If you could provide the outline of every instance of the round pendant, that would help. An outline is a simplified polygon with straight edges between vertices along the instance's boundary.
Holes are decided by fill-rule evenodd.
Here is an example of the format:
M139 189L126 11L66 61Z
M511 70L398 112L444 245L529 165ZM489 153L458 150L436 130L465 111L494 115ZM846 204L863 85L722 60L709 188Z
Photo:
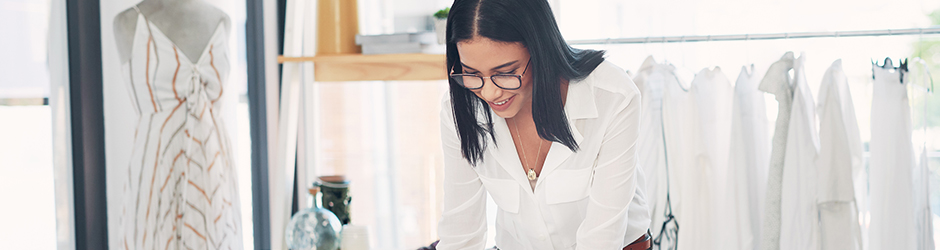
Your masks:
M536 171L535 173L534 169L529 169L527 173L527 177L530 181L532 180L536 180L537 178Z

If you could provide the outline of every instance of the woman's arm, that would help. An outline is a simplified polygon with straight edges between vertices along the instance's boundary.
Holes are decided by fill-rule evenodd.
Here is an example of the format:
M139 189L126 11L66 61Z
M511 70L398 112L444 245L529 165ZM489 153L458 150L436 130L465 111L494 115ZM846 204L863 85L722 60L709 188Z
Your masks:
M460 142L456 132L449 98L443 102L440 119L442 144L444 159L444 204L442 216L439 226L439 233L440 241L436 249L448 250L455 249L468 249L479 250L484 249L486 238L486 197L482 183L472 166L462 156L460 149Z
M636 146L638 133L641 101L639 95L633 87L632 95L628 95L621 105L616 108L603 140L596 160L586 215L577 232L577 249L620 249L631 242L623 242L624 236L628 223L628 208L634 196L637 183L636 168Z

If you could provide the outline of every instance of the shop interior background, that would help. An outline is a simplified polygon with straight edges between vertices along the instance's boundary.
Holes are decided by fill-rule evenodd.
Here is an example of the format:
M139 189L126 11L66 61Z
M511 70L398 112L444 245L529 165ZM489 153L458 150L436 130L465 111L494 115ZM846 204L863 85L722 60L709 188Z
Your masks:
M304 108L313 109L312 123L307 127L316 141L312 151L315 160L305 165L318 175L345 174L352 180L353 222L369 226L373 249L416 249L436 240L436 222L440 215L441 160L438 123L441 98L446 91L446 81L399 81L395 82L325 82L315 85L315 101ZM53 152L68 134L62 130L68 103L62 101L62 60L64 0L0 0L0 180L0 198L6 205L0 208L0 223L10 226L0 227L0 244L11 249L53 249L57 247L56 196L57 165L69 162ZM875 0L777 1L714 0L704 1L680 0L644 1L602 0L550 0L564 36L569 40L630 37L700 35L922 28L940 25L940 2L923 0L879 1ZM871 60L921 57L929 63L935 79L940 87L940 35L873 37L794 39L757 41L579 46L608 50L608 60L634 73L646 56L672 63L690 75L706 67L718 66L731 78L742 66L754 63L759 74L787 51L803 52L806 57L806 76L814 96L827 66L841 57L851 88L863 144L870 139ZM233 19L229 45L233 66L228 85L237 91L229 92L230 129L237 153L245 246L252 246L249 150L244 45L245 4L243 0L209 0ZM129 102L113 46L111 21L115 14L135 4L134 0L101 0L101 9L108 178L123 165L128 147L119 140L132 132L133 122L117 118L134 112L123 103ZM428 30L427 16L451 4L445 0L359 0L361 33L367 34ZM930 199L934 217L935 240L940 241L940 104L940 98L911 90L915 152L925 145L930 153ZM772 123L777 111L775 101L768 95L767 118ZM495 206L491 202L489 216L495 215ZM109 191L109 203L117 198Z

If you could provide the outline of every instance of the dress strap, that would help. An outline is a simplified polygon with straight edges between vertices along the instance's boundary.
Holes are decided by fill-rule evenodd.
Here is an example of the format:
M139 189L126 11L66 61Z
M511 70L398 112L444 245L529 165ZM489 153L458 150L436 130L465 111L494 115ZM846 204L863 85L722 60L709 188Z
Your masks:
M135 5L131 7L137 12L140 17L143 17L145 26L147 29L148 35L153 38L153 34L151 30L149 22L150 22L148 18L139 10L138 5L135 4ZM156 44L153 44L154 48L156 49Z

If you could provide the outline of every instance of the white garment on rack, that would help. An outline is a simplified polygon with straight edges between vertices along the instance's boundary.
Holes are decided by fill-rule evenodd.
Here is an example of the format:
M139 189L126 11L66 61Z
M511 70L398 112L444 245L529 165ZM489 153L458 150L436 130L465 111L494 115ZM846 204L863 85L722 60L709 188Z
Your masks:
M930 210L930 203L929 195L930 191L929 184L930 171L928 165L929 161L925 144L919 158L920 162L916 165L913 172L914 176L914 208L916 209L917 245L917 249L935 249L933 229L933 216ZM918 88L914 88L918 94L923 94L923 100L927 100L929 94L927 89L921 88L918 86L931 86L931 81L929 72L926 62L922 59L916 58L911 60L915 66L908 67L913 70L911 76L921 76L919 77L910 77L920 81L911 81L912 86L917 86ZM916 112L922 112L923 117L927 116L926 106L915 107ZM926 122L921 125L925 128L930 126ZM923 133L924 138L926 138L926 131L918 132L918 134ZM922 101L925 106L927 101Z
M760 241L762 250L780 250L781 216L781 196L784 158L787 142L788 130L793 99L791 79L788 73L794 66L794 56L792 52L787 52L782 58L770 66L759 86L760 90L774 95L778 103L778 110L772 143L772 148L767 178L765 210L762 222Z
M639 130L640 132L637 144L638 164L645 174L646 184L645 192L648 198L650 214L652 218L650 228L654 234L659 232L665 217L663 213L666 195L665 164L665 154L662 117L662 106L664 75L669 73L664 66L655 62L649 55L637 72L634 80L641 94L643 103Z
M819 249L818 233L817 186L816 160L818 155L819 141L816 125L814 101L805 77L804 66L805 55L797 58L794 62L793 100L788 129L782 176L781 203L780 249L797 249L808 250Z
M818 213L816 207L816 181L815 162L818 152L818 136L816 130L815 114L812 96L805 78L804 65L805 57L795 58L792 52L787 52L782 59L772 65L763 79L759 88L763 91L775 94L780 105L771 156L771 164L768 173L767 208L761 240L763 249L818 249ZM793 79L787 73L793 69Z
M929 164L929 159L927 156L926 146L921 153L920 162L917 169L914 171L916 179L918 177L916 189L920 191L917 197L915 197L915 208L917 209L916 218L918 234L917 239L918 244L917 249L927 250L931 249L935 249L934 235L933 230L933 216L930 209L929 200L929 175L930 177L928 162Z
M687 90L680 84L673 71L670 75L677 80L665 81L663 95L663 122L666 139L666 154L668 162L672 205L680 228L678 242L679 249L718 249L717 237L720 232L716 228L720 221L716 220L717 204L718 178L727 167L728 143L730 136L730 118L732 89L726 77L717 69L705 70L696 75L691 87Z
M900 72L904 72L904 82L909 82L907 72L894 68L891 62L887 59L886 68L872 64L874 76L871 121L871 139L869 148L871 155L869 165L870 177L870 199L871 221L869 229L869 250L906 249L917 249L917 236L915 219L913 174L914 166L914 153L911 139L912 133L911 113L906 85L902 84Z
M759 245L761 210L766 182L770 148L770 142L767 136L768 124L765 109L764 93L756 88L761 78L754 71L754 65L750 65L750 70L743 66L734 86L734 94L732 114L730 150L726 186L721 193L725 195L727 200L721 203L724 208L720 210L722 217L722 224L727 224L727 230L721 232L721 249L757 249Z
M819 92L819 103L817 109L819 118L820 150L817 166L818 180L817 187L821 248L827 250L844 249L849 250L862 249L861 240L861 233L858 221L857 205L853 181L854 174L863 171L862 152L862 145L854 107L841 60L835 60L826 72L822 81Z
M692 219L694 223L682 228L687 231L678 239L689 238L698 243L688 245L680 244L683 249L719 249L719 236L725 235L730 228L730 224L719 220L715 215L720 212L721 197L726 196L721 193L725 185L728 170L732 115L732 107L734 90L731 84L720 68L716 67L712 69L704 69L697 73L692 82L691 91L694 97L700 126L696 130L702 137L699 154L695 156L697 164L693 166L699 174L692 177L697 179L698 186L691 193L697 201L693 204L695 213Z
M644 93L644 102L658 97L659 102L651 102L649 108L650 112L659 112L660 116L658 121L641 121L644 123L649 122L648 126L659 126L659 135L662 156L657 163L656 158L640 155L641 162L656 162L648 167L655 167L655 178L646 178L656 184L647 184L648 187L655 187L655 196L651 195L651 231L654 238L659 236L660 244L653 245L653 249L673 249L677 246L676 235L672 234L679 224L683 224L678 217L678 208L681 198L679 194L681 171L681 162L688 162L686 157L678 152L686 152L687 146L682 138L683 134L674 134L678 132L690 132L684 129L692 119L691 110L687 109L690 96L688 91L681 90L684 82L676 73L676 68L672 65L656 63L649 57L637 74L637 78L644 82L641 89ZM655 138L647 137L641 145L656 145ZM675 216L670 223L665 223L669 216ZM646 92L650 92L651 98L647 98ZM668 99L665 92L671 92ZM667 106L666 101L674 103ZM677 155L668 155L674 151ZM681 231L678 235L682 235L686 231ZM670 203L666 204L668 195ZM668 137L666 133L674 133ZM666 116L667 112L674 115ZM676 144L669 146L669 142Z
M663 92L663 127L665 138L666 156L668 169L667 173L669 180L670 200L674 215L679 227L678 238L680 242L662 243L665 249L676 244L685 248L699 248L699 242L691 236L697 231L696 220L711 216L695 206L699 195L694 193L699 185L701 168L697 167L697 157L699 153L702 138L700 132L696 105L693 94L683 85L684 81L675 74L675 68L671 65L666 65L667 72L651 75L660 75L664 77Z

